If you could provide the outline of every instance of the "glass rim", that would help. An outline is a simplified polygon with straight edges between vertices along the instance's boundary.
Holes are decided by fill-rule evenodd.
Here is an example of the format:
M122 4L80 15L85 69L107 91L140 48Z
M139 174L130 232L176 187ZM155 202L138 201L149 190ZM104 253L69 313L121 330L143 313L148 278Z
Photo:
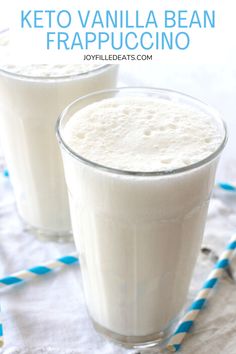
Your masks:
M87 77L90 75L96 74L105 70L114 65L114 66L119 64L102 64L102 65L90 70L81 73L77 73L59 76L40 76L26 75L18 73L15 73L8 70L3 69L0 63L0 74L5 76L12 77L18 79L23 79L29 81L53 82L58 81L62 81L78 79L82 79Z
M73 157L83 163L91 167L107 172L114 174L129 176L140 177L153 177L168 176L186 172L196 169L208 163L217 158L224 148L227 142L228 138L228 132L226 124L217 110L210 105L190 95L181 92L176 90L168 89L164 88L144 87L119 87L121 88L100 90L80 97L75 100L65 108L58 118L56 124L56 134L58 141L59 145ZM132 91L132 92L136 91L140 93L145 92L154 93L158 93L174 95L191 100L201 105L212 112L216 116L218 116L223 128L224 135L221 143L216 150L205 158L195 163L182 167L173 169L150 171L137 171L121 169L110 167L96 162L88 159L82 156L77 153L67 145L62 136L61 131L61 125L63 120L67 115L70 109L78 103L96 95L110 93L120 92L121 91Z
M47 82L48 81L52 82L53 81L63 81L80 78L84 78L90 75L91 74L97 73L113 65L119 65L117 64L103 64L91 70L89 70L85 72L77 74L76 73L72 74L56 76L42 76L26 75L18 73L11 72L10 70L6 70L2 68L0 63L0 74L18 79L24 79L28 81L43 81ZM8 32L10 28L2 28L0 31L0 36L1 36Z

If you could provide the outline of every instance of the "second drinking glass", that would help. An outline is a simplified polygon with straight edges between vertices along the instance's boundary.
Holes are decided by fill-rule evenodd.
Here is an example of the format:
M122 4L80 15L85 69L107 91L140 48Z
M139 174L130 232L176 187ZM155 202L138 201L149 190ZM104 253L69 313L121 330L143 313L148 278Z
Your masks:
M117 73L118 69L117 65L105 65L88 70L84 70L81 74L77 74L80 68L78 64L71 67L55 65L49 68L45 65L28 67L10 66L0 67L0 129L1 139L15 194L18 211L23 220L30 229L43 239L68 241L71 234L71 228L68 201L61 158L54 132L56 119L64 107L76 98L98 89L112 88L116 86Z

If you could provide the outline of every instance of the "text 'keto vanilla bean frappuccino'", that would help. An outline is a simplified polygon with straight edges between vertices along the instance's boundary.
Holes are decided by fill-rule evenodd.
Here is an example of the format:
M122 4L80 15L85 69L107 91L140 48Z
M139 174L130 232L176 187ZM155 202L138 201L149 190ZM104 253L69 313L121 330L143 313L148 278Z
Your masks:
M19 214L29 227L44 239L62 239L67 240L71 229L68 201L61 158L55 136L55 123L60 113L70 102L78 97L100 89L114 88L116 86L117 70L117 65L101 65L94 63L81 63L70 65L21 65L7 63L8 38L6 34L0 37L0 137L14 189Z
M225 126L215 111L208 106L190 97L172 91L153 89L122 89L96 93L75 101L65 110L58 122L58 139L61 146L68 189L75 241L79 250L85 295L89 312L96 328L100 331L129 346L146 345L163 339L185 304L192 273L201 243L218 158L225 144L226 136Z

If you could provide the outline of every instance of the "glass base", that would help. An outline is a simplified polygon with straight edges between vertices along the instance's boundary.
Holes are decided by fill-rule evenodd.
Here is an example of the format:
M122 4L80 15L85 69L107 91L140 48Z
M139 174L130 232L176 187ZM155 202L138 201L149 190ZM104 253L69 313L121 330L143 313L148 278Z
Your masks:
M38 240L45 242L50 242L65 243L69 243L73 242L73 236L72 231L65 231L59 232L43 229L38 228L25 223L23 220L25 226L25 230L30 233L34 235Z
M147 350L155 347L155 353L159 353L156 350L160 349L161 351L164 346L164 344L169 335L169 331L160 332L145 336L125 336L111 331L95 322L93 319L92 321L95 329L101 334L105 336L109 339L122 346L128 349L134 349L143 350L147 349Z
M34 226L28 223L17 209L16 210L19 218L23 225L23 229L27 232L33 235L39 240L45 242L70 243L74 242L72 230L56 231L42 228Z

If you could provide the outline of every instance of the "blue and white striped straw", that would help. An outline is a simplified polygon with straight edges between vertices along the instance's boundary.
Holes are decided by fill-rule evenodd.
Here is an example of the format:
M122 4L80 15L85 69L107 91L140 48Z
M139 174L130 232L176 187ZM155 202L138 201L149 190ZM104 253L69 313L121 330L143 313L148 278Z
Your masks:
M71 254L63 257L61 257L55 260L46 262L41 265L39 265L29 269L17 272L13 274L0 279L0 288L3 288L21 283L25 281L33 279L37 277L42 276L49 273L58 268L60 268L72 265L78 263L78 258L75 252Z
M35 278L49 273L58 268L62 268L76 264L78 264L79 261L77 256L75 252L71 254L63 257L61 257L55 260L46 262L41 265L21 271L17 272L13 274L0 279L0 288L4 288L21 283L25 281L30 280ZM4 344L3 335L3 326L1 322L0 323L0 346L1 348Z
M194 301L178 325L174 333L170 339L166 347L169 351L174 352L178 351L181 347L181 345L186 335L189 331L198 315L203 308L209 297L212 290L216 285L221 277L226 267L228 267L233 256L234 251L236 248L236 234L231 239L225 250L221 256L205 282L203 286L197 295Z
M221 189L225 190L226 191L236 192L236 185L235 185L228 183L223 182L219 182L217 183L216 183L215 187Z
M3 347L4 343L3 334L3 326L1 322L0 323L0 348ZM0 310L0 315L1 313L1 308Z

